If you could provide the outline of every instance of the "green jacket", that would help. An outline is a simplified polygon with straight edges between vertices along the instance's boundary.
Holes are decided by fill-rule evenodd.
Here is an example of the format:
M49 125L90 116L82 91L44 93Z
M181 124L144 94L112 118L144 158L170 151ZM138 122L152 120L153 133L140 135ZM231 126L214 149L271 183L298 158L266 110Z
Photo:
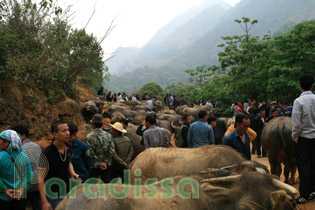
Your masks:
M112 162L112 157L115 152L115 147L112 136L101 128L95 128L92 133L88 134L86 140L87 144L89 147L92 160L92 165L91 163L92 168L99 168L99 167L102 162L106 162L110 167Z
M132 144L129 138L125 136L116 136L118 137L114 137L114 141L115 147L116 152L113 154L113 158L117 164L123 167L124 168L128 165L126 164L130 164L131 160L132 157L134 152Z

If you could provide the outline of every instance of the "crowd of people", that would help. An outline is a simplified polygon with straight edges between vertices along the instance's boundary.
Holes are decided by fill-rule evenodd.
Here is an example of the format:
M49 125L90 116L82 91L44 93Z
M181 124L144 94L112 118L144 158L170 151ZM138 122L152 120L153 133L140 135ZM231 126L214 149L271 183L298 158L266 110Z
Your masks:
M71 178L80 183L84 182L95 183L103 182L108 183L119 177L124 184L124 169L129 169L134 156L134 152L131 139L131 135L128 129L128 121L124 119L113 124L108 123L109 127L104 127L104 117L100 114L95 114L90 122L93 130L86 138L86 144L77 138L78 128L76 124L72 122L55 121L51 126L51 131L53 138L52 143L46 148L42 152L47 162L46 168L40 167L40 155L36 156L35 153L41 154L41 150L39 146L28 139L29 133L28 127L24 125L18 125L0 133L0 203L1 209L25 209L26 202L30 202L34 210L41 209L55 209L69 191L69 183ZM177 147L188 148L201 147L207 145L222 144L232 147L250 161L251 155L257 153L257 157L267 157L266 152L261 149L261 134L264 127L271 119L281 116L292 116L292 122L293 126L292 137L295 143L295 151L300 178L300 197L296 199L297 204L315 200L315 96L312 92L314 85L314 77L305 74L300 79L301 96L294 101L294 106L290 107L285 104L272 102L268 105L263 99L257 104L255 100L241 104L237 99L231 106L231 111L234 115L233 122L228 128L225 121L217 116L210 115L204 110L200 110L198 114L198 120L192 123L192 116L187 115L183 116L183 124L174 136ZM157 113L151 112L146 117L142 124L137 129L136 134L142 136L141 143L145 149L155 147L171 147L170 139L165 130L157 126ZM188 104L188 99L182 96L177 101L175 96L167 94L164 103L171 108L177 105ZM221 105L218 99L213 106L211 99L204 105L217 107ZM144 100L156 100L156 95L150 98L144 95ZM39 170L46 170L46 176L42 176ZM249 148L252 142L252 150Z
M156 94L150 95L148 93L144 93L141 98L140 98L139 94L135 93L131 95L129 95L123 92L124 93L117 93L119 94L114 93L114 94L110 91L106 94L104 93L104 89L102 86L97 92L97 97L98 97L103 100L105 100L109 102L116 102L120 100L129 101L129 100L134 101L147 101L147 105L149 106L153 106L153 103L157 100L157 96ZM167 93L164 98L163 101L165 106L169 107L170 109L174 109L178 106L186 105L190 107L193 107L197 105L205 105L210 106L215 108L219 108L221 107L221 103L218 98L214 103L211 99L206 100L208 101L200 100L194 101L190 101L187 96L182 95L181 94L177 100L176 95Z

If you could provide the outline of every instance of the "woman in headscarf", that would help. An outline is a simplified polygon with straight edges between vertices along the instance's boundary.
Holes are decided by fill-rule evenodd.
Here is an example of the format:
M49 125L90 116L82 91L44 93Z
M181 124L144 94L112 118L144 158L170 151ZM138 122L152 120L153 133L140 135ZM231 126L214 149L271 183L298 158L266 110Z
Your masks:
M21 140L17 133L12 130L5 130L0 133L0 205L2 210L20 210L25 209L25 200L21 198L23 193L29 186L31 182L33 176L33 172L31 166L28 156L22 151Z

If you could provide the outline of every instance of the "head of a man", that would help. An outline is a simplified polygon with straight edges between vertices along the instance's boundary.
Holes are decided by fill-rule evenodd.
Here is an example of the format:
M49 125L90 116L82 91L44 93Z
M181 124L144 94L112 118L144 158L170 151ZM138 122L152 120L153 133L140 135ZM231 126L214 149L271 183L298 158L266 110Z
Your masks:
M28 139L29 135L29 130L27 126L23 125L17 125L15 126L11 129L15 131L21 136L21 140L23 141L27 139Z
M72 122L67 122L69 129L70 134L69 138L69 142L72 143L73 143L77 136L78 130L78 129L77 125Z
M273 108L272 110L271 108L271 116L274 118L278 116L278 114L277 109Z
M299 79L299 85L301 90L304 91L311 91L314 87L314 78L313 76L309 74L304 74L306 75L302 75Z
M56 121L52 123L51 128L51 132L53 136L55 142L56 141L65 142L69 141L70 134L68 124L66 122L60 121Z
M103 118L101 114L94 114L90 122L91 122L93 129L98 128L102 128L103 122Z
M111 128L110 133L113 134L111 135L115 137L116 136L121 136L122 134L127 132L123 127L122 123L118 122L117 122L113 124L110 124Z
M240 113L236 115L235 119L235 123L236 129L239 135L241 136L245 134L250 126L250 121L249 117L246 114Z
M189 125L191 124L191 116L189 115L184 115L183 118L184 124Z
M265 107L261 107L260 109L259 107L259 114L260 118L261 118L265 117L266 111Z
M208 116L207 112L204 110L200 110L198 113L198 119L200 120L201 119L205 121L206 122L207 122Z
M216 117L211 115L211 116L208 117L207 121L209 125L213 128L216 127L216 123L217 125L216 121Z
M123 126L123 127L125 130L128 126L128 120L126 119L122 119L120 122Z
M145 119L146 124L146 128L147 126L148 128L153 125L156 125L157 124L156 119L156 115L152 113L150 114L148 114Z

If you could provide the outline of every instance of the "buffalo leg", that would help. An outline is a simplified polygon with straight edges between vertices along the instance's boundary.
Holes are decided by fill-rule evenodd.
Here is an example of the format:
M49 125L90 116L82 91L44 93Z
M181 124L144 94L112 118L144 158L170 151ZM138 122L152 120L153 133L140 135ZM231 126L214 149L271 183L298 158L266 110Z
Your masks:
M290 180L291 184L290 182L291 185L295 184L295 177L296 169L296 165L295 161L290 161L289 164L290 169L291 173Z
M285 183L290 184L289 181L290 166L290 164L289 163L285 163L284 165L284 169Z
M269 161L271 174L273 174L279 177L280 177L281 173L282 173L281 164L277 162L277 159L272 157L272 155L269 155L268 157Z

